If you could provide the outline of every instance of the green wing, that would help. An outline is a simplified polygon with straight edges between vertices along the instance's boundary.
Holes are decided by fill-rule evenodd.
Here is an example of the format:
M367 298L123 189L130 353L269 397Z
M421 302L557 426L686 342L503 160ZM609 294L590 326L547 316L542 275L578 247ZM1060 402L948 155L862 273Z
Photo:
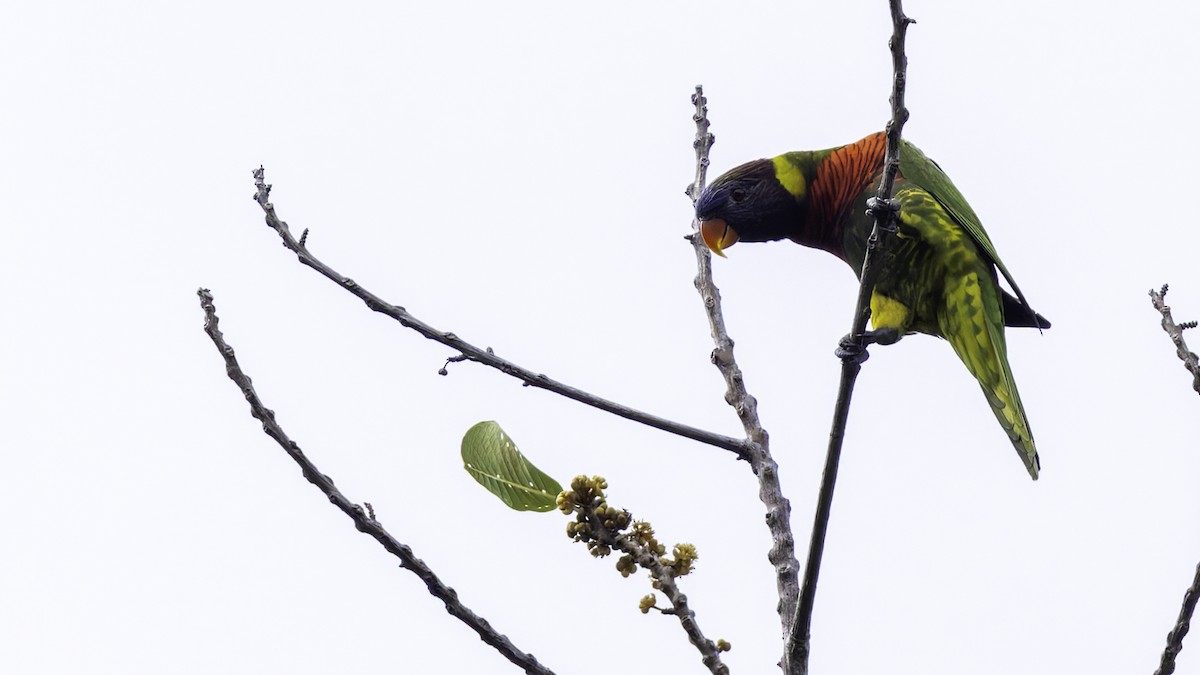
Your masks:
M1037 481L1040 464L1035 444L1007 357L999 290L990 278L992 272L984 267L985 263L976 256L963 256L959 252L958 257L969 261L973 257L976 269L962 274L947 276L943 311L938 314L940 328L960 358L979 383L996 418L1006 433L1033 479Z
M928 191L957 222L964 228L979 247L996 266L1007 282L1022 305L1030 309L1032 314L1032 309L1011 274L1000 259L978 217L963 196L937 164L926 156L921 150L907 141L903 141L900 170L905 178Z
M932 308L940 335L947 339L961 360L980 385L994 414L1034 480L1038 477L1039 459L1028 421L1008 362L1002 308L1002 296L991 261L981 251L982 246L933 194L910 181L900 186L895 195L901 206L899 235L902 242L918 239L926 253L921 257L910 257L902 266L901 297L918 298L932 296L935 304ZM911 284L905 294L904 280Z

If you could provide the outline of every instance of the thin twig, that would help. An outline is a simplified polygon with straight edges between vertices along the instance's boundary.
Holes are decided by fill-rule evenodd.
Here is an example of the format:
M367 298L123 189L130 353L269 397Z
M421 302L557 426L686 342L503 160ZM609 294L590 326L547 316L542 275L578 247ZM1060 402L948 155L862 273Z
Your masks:
M386 302L360 285L329 267L310 253L306 246L293 237L287 224L276 216L274 208L269 200L270 186L264 182L265 170L261 167L253 171L256 189L254 197L264 211L267 224L279 234L286 248L294 252L301 263L315 270L365 302L370 309L385 315L428 338L458 351L462 356L450 360L470 360L493 368L522 381L525 385L550 391L618 416L677 435L734 452L742 459L748 459L748 442L679 423L628 407L554 380L543 374L536 373L495 355L490 349L481 349L461 339L453 333L439 330L413 316L403 307Z
M336 488L331 478L324 474L304 454L298 445L290 439L275 420L274 412L266 408L258 396L248 376L241 370L232 347L227 344L218 326L219 321L210 290L201 288L197 291L205 316L205 331L213 341L225 361L227 374L241 390L250 405L252 416L262 422L264 432L276 441L301 468L305 477L326 495L329 500L354 521L357 529L373 537L389 552L400 559L402 567L416 574L426 585L430 593L444 603L447 611L477 633L484 642L492 646L511 662L531 674L553 675L552 671L541 665L534 656L520 651L502 634L460 602L455 591L444 584L426 564L415 556L410 548L396 540L375 518L373 507L365 509L347 498Z
M662 612L677 617L689 640L698 650L706 667L715 675L728 675L728 668L722 663L718 646L703 634L687 599L676 583L676 578L691 573L696 556L695 548L688 545L676 545L673 558L664 558L665 548L655 537L653 529L647 521L633 521L630 511L611 507L606 496L607 483L601 476L576 476L568 489L559 495L555 505L566 515L575 514L575 520L568 524L567 534L575 541L587 544L589 552L596 558L605 557L615 550L625 553L616 566L624 577L631 576L635 565L649 572L655 588L661 590L671 603L671 608Z
M1167 640L1168 644L1163 653L1160 664L1154 675L1171 675L1175 670L1175 660L1182 648L1182 642L1190 627L1190 621L1200 597L1200 565L1197 566L1192 584L1185 593L1181 609L1175 626L1168 636Z
M897 206L891 198L895 178L899 169L901 131L909 116L904 101L907 61L904 49L907 26L914 21L904 15L901 0L889 0L894 32L889 42L893 60L893 87L890 99L892 114L887 126L887 144L882 177L876 196L869 206L875 221L866 246L866 253L860 276L860 286L850 333L851 349L842 349L842 371L818 501L796 616L785 655L785 672L803 675L808 672L811 622L816 590L844 435L855 381L865 357L866 344L862 337L870 314L870 299L878 272L876 260L894 232Z
M1165 296L1168 290L1168 285L1164 284L1159 291L1150 290L1149 294L1155 307L1162 315L1162 327L1170 337L1176 348L1178 357L1184 362L1185 367L1193 376L1193 389L1200 394L1200 360L1195 353L1189 350L1183 336L1183 330L1196 327L1196 322L1194 321L1177 324L1173 320L1170 307L1165 304Z
M616 537L606 536L604 528L597 523L589 521L592 525L594 535L612 548L628 555L643 569L649 570L657 585L672 606L670 613L677 616L683 629L691 642L701 654L703 663L713 675L728 675L729 669L721 660L720 653L715 643L704 635L700 628L686 596L678 587L673 570L667 566L652 552L629 534L623 534Z
M759 497L768 510L766 519L773 543L767 558L775 566L779 599L778 610L784 635L788 634L794 617L798 588L798 561L795 556L795 544L790 522L791 504L783 495L778 475L778 468L769 450L769 436L759 420L756 400L746 389L742 373L734 357L734 343L727 333L723 317L720 293L713 280L710 252L700 237L693 234L691 238L697 261L698 271L694 284L702 298L715 346L710 358L724 377L727 387L725 399L735 410L747 435L750 464L759 481ZM703 190L709 161L709 151L715 139L709 132L706 101L700 85L691 98L695 108L696 138L694 144L696 152L696 177L688 192L694 204Z

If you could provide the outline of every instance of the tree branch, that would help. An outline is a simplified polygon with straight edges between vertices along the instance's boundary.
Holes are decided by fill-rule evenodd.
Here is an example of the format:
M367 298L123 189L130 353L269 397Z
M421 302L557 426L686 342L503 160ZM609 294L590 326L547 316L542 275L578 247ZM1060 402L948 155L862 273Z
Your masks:
M791 504L783 495L778 475L778 468L769 450L769 436L758 418L756 400L746 389L742 373L734 357L734 343L727 333L723 317L720 293L713 280L710 252L700 237L692 234L690 238L696 255L698 271L694 283L703 301L715 347L710 357L721 373L727 385L725 399L737 414L747 435L747 452L752 469L759 480L759 498L767 508L766 520L774 542L767 557L776 570L779 599L778 609L784 636L789 633L794 616L798 589L798 561L795 556L795 544L790 522ZM694 205L703 190L709 161L709 151L715 139L708 131L707 108L702 86L697 86L692 98L695 108L696 138L694 144L696 152L696 177L687 192Z
M807 674L812 613L842 446L855 381L867 354L863 336L870 313L870 299L879 270L876 262L894 232L898 206L891 197L895 179L899 168L901 132L909 114L904 102L907 61L904 48L907 26L914 22L904 15L901 0L889 0L894 32L889 42L893 63L893 87L890 99L892 114L887 126L887 144L882 178L874 199L869 201L868 210L876 218L867 244L851 331L837 352L842 359L842 370L826 459L797 611L785 654L784 672Z
M335 486L331 478L321 472L294 441L290 439L275 420L274 412L264 406L252 385L250 378L241 370L232 347L227 344L218 326L219 321L211 292L203 288L198 290L201 306L205 314L205 331L215 344L225 361L227 374L240 389L250 405L252 416L262 422L264 432L276 441L301 468L304 476L322 492L336 506L354 521L358 530L373 537L389 552L400 559L402 567L416 574L426 585L430 593L444 603L447 611L477 633L483 641L493 647L512 663L524 669L526 673L541 675L553 675L552 671L541 665L534 656L520 651L502 634L460 602L455 591L444 584L426 564L415 556L410 548L396 540L374 517L373 509L366 510L343 495Z
M1170 288L1165 283L1159 291L1150 290L1149 294L1153 305L1162 315L1161 325L1176 347L1176 354L1184 363L1185 367L1193 376L1193 389L1200 394L1200 361L1195 353L1189 350L1183 336L1183 330L1197 327L1197 321L1192 321L1176 324L1172 316L1171 308L1165 304L1165 296ZM1190 622L1200 596L1200 566L1198 564L1192 584L1185 592L1180 612L1174 627L1168 634L1167 643L1161 658L1159 668L1155 671L1155 675L1169 675L1175 671L1175 659L1182 649L1182 642L1190 627Z
M1165 296L1168 290L1168 285L1164 284L1159 291L1150 290L1149 294L1153 305L1162 315L1163 319L1161 324L1164 330L1170 337L1176 348L1177 355L1184 363L1185 367L1193 376L1193 389L1200 394L1200 361L1195 353L1189 350L1183 336L1183 330L1196 327L1198 322L1192 321L1177 325L1173 320L1170 307L1165 304Z
M658 589L662 591L672 606L670 613L676 615L689 640L701 654L704 665L714 675L728 675L729 669L722 661L716 643L706 637L700 628L686 596L678 587L673 570L662 563L656 555L630 535L626 534L615 537L608 537L599 539L613 548L627 554L642 568L648 570L656 582ZM590 521L593 527L594 534L603 538L603 528Z
M301 263L313 269L365 302L370 309L385 315L428 338L461 352L461 356L452 357L450 361L469 360L491 367L522 381L525 385L550 391L618 416L680 436L736 453L740 459L748 459L748 442L672 421L605 399L531 371L497 356L488 349L481 349L461 339L453 333L439 330L413 316L402 307L385 301L320 261L308 251L306 244L308 229L304 230L299 241L293 237L287 224L276 216L273 205L269 201L270 186L264 182L265 170L261 167L253 171L256 189L254 197L264 211L267 224L279 234L286 248L294 252Z
M679 589L675 578L691 573L696 556L695 547L684 544L674 546L674 559L665 557L665 548L654 536L653 528L646 521L633 521L630 511L611 507L604 492L608 483L601 477L577 476L571 483L570 489L563 491L556 501L556 506L566 515L575 514L577 520L568 524L567 533L574 541L586 543L593 557L604 557L617 550L625 554L615 565L624 578L630 576L637 565L649 572L655 588L662 591L671 603L671 608L662 612L675 615L690 641L701 654L704 665L714 675L728 675L729 671L720 656L721 648L703 634L685 595ZM645 614L654 603L651 595L648 606L643 600L642 610Z
M1182 649L1182 642L1190 627L1190 621L1200 597L1200 565L1197 566L1192 584L1185 593L1181 609L1175 626L1169 634L1167 639L1168 643L1161 658L1160 665L1153 675L1171 675L1175 670L1175 660L1178 654Z

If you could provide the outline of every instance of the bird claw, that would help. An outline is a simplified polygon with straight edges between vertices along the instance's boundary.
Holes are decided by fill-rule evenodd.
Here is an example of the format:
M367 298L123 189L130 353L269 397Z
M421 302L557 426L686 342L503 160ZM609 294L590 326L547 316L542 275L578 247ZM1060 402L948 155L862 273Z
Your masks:
M893 344L901 338L902 334L895 327L882 329L865 331L857 336L849 334L840 339L838 347L835 351L835 355L844 361L848 360L860 364L868 360L867 346L873 344L888 345Z
M899 213L901 206L899 201L895 199L891 199L881 200L875 197L870 197L867 202L867 214L872 217L877 219L891 214Z
M835 354L838 358L846 362L851 362L860 365L869 358L865 341L861 341L852 335L848 334L840 339Z
M884 328L873 330L865 331L861 337L864 344L892 345L901 339L902 334L898 329L892 328Z

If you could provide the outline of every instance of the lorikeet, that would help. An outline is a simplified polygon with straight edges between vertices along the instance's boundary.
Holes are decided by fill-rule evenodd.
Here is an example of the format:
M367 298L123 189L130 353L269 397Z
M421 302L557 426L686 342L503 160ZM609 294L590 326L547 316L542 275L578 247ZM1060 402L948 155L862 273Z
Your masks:
M970 206L940 167L913 145L903 141L894 198L899 203L898 238L888 248L871 297L871 341L887 344L916 331L945 338L980 385L993 411L1035 481L1040 467L1035 444L1007 359L1004 326L1049 328L1050 323L1031 309ZM851 144L826 150L793 152L744 164L725 173L708 186L695 205L703 241L718 255L738 241L759 242L785 239L833 253L860 273L873 220L866 212L866 201L874 195L882 172L886 138L881 132ZM1016 297L999 288L997 269L1007 281Z

